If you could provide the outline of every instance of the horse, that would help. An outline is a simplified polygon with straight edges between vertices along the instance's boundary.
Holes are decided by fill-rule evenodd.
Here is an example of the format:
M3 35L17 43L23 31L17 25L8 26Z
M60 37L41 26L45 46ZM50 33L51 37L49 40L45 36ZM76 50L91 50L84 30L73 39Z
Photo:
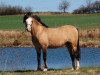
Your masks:
M26 26L26 30L31 33L32 37L32 42L35 47L37 53L37 57L38 65L37 70L41 70L46 71L48 70L47 61L47 49L50 48L58 48L63 46L67 47L71 58L72 64L72 70L78 70L80 67L80 53L79 38L79 32L77 28L71 25L65 25L60 27L54 28L50 28L44 24L38 16L27 13L27 14L24 15L23 22L24 22ZM41 69L41 49L43 53L44 66L44 69Z

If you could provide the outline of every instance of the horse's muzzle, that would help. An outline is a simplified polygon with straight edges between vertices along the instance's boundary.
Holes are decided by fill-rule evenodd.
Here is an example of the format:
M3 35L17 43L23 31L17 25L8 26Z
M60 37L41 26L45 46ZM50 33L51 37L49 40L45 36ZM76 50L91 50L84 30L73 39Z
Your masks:
M31 25L27 25L26 30L30 32L31 32Z

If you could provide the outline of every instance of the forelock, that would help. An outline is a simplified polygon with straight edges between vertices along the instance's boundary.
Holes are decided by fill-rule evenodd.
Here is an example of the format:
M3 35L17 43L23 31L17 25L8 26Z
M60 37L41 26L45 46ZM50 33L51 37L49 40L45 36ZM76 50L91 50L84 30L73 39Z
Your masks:
M33 13L29 12L25 14L23 18L23 23L25 23L26 19L32 15L32 14Z

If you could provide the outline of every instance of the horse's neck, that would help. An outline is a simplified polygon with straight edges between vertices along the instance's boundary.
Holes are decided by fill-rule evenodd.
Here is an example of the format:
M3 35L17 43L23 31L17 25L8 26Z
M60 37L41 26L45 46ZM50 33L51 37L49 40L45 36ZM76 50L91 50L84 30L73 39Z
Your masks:
M45 27L43 26L38 22L33 22L32 27L32 34L37 35L37 33L41 32Z

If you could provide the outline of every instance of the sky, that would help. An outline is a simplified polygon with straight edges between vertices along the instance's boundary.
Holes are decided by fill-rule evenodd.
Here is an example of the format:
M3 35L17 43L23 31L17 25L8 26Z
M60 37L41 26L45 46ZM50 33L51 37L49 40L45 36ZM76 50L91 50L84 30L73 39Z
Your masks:
M8 5L17 6L15 5L25 7L31 7L34 12L38 12L36 11L41 12L48 12L49 11L53 12L57 12L60 10L58 9L59 3L63 0L0 0L0 3L3 3ZM71 12L76 9L82 5L86 5L86 0L68 0L70 3L70 5L67 11L70 12ZM92 2L96 1L96 0L92 0ZM98 0L99 2L100 0Z

